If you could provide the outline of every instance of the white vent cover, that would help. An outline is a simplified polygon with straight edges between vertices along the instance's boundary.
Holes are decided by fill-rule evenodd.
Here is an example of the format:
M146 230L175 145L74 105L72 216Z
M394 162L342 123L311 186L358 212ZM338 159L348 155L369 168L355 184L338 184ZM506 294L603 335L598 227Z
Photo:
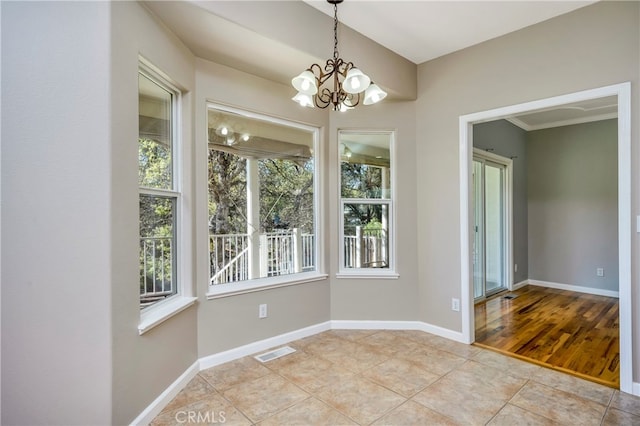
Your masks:
M295 352L295 349L288 346L285 346L259 355L253 357L263 363Z

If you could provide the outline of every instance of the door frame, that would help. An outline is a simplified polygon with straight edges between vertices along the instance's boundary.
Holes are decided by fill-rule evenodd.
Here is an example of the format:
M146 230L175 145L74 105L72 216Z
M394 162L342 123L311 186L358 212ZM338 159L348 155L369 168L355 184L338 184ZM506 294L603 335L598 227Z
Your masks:
M471 250L471 221L472 217L471 188L471 173L473 149L473 124L503 119L513 115L547 108L551 108L574 102L596 99L611 96L617 96L618 106L618 202L619 278L619 329L620 351L620 390L630 394L634 392L633 375L632 293L631 288L631 136L631 82L617 84L479 112L465 115L459 117L460 179L460 200L461 294L462 336L465 342L470 343L475 342L472 265Z
M475 157L504 166L505 170L504 201L505 229L504 233L505 237L504 245L505 253L504 263L506 286L506 290L513 291L513 284L514 271L512 266L514 261L513 256L513 164L513 160L509 158L505 157L474 147L472 155L472 162ZM486 297L486 288L485 290L485 299ZM483 238L483 243L486 243ZM472 293L472 298L475 300Z

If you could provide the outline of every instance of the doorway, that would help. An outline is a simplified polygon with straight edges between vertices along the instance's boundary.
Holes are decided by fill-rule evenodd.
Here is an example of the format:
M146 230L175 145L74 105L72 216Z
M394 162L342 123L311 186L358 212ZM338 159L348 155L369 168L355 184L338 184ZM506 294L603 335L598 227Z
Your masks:
M471 343L475 342L473 282L472 263L473 225L472 178L473 156L472 152L473 124L511 117L520 114L550 110L567 105L614 96L617 104L618 130L618 231L619 298L620 378L620 391L633 394L633 362L632 357L633 339L632 330L631 259L631 94L630 82L598 88L466 115L460 117L460 202L461 290L462 336L464 341Z
M472 178L473 184L474 227L473 248L473 275L474 301L479 301L507 289L509 285L509 248L510 244L508 220L510 210L507 206L509 198L507 187L507 170L510 160L495 155L475 150L473 160Z

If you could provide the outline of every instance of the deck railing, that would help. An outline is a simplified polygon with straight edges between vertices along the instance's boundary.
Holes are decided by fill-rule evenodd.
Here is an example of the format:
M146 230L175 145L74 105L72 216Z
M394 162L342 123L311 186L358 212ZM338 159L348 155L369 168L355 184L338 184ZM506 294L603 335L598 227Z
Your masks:
M353 227L352 235L344 235L344 268L369 268L374 267L376 268L388 266L388 242L386 230L382 229L364 229L361 227Z
M173 276L174 272L173 238L169 237L144 237L140 239L140 293L141 307L144 307L175 293Z
M291 229L259 234L258 248L259 266L255 272L250 272L250 250L248 234L233 234L217 235L213 234L209 236L210 262L210 283L213 285L246 280L253 278L277 276L312 270L315 268L315 250L314 246L315 238L313 234L305 234L296 229Z
M315 266L315 236L311 234L304 234L295 229L259 234L259 271L254 272L254 278L278 276L313 270ZM173 239L169 237L146 237L140 239L141 256L140 275L140 294L142 307L175 293ZM209 235L210 273L210 281L211 285L250 280L250 253L249 236L245 234ZM386 266L387 241L385 232L378 230L371 231L356 230L356 235L344 236L345 268L382 267Z

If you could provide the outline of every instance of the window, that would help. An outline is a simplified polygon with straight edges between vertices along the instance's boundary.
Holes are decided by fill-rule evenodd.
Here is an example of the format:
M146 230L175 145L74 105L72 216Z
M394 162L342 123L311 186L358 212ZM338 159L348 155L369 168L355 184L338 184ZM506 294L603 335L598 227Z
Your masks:
M268 117L213 105L208 106L208 193L210 296L266 286L319 278L318 250L317 189L315 147L318 137L318 129Z
M392 150L393 132L339 131L340 166L340 202L341 214L340 275L352 276L361 275L370 276L377 275L396 276L394 271L393 198Z
M181 197L178 187L176 164L177 128L176 123L179 92L169 84L148 70L142 68L138 75L139 105L138 165L139 169L139 218L140 240L139 262L140 276L140 309L145 310L159 302L178 294L177 267L179 255L177 241L178 237L177 222Z

